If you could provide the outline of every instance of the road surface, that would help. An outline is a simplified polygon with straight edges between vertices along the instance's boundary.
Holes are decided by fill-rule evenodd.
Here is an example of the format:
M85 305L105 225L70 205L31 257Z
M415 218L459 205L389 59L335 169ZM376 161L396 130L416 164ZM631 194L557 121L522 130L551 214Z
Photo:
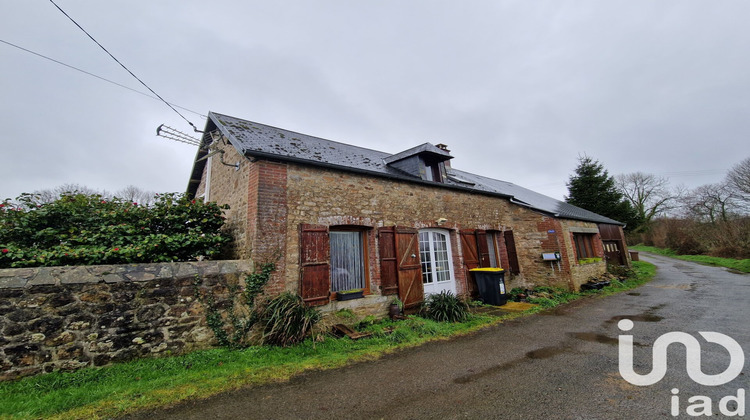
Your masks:
M659 256L641 256L658 266L657 276L651 283L629 292L605 298L583 299L548 312L507 322L472 335L445 342L432 343L371 362L360 363L338 370L303 374L286 383L245 389L201 401L188 402L169 409L142 413L130 418L192 419L246 418L251 419L347 419L352 418L375 419L487 418L508 419L639 419L672 418L673 388L680 418L692 418L688 413L710 413L721 419L721 399L750 388L747 363L735 380L720 386L703 386L692 381L686 371L685 351L679 345L670 347L667 372L665 378L651 386L635 386L624 380L618 369L618 334L631 334L634 341L634 366L636 373L647 374L652 366L652 344L660 335L673 331L681 331L696 337L703 345L702 371L707 374L721 373L729 364L729 353L718 345L706 343L698 334L699 330L720 332L736 340L750 357L750 304L750 276ZM625 318L632 320L635 327L629 332L619 330L618 321ZM727 398L725 412L731 413L739 407ZM696 396L705 397L691 402L687 399Z

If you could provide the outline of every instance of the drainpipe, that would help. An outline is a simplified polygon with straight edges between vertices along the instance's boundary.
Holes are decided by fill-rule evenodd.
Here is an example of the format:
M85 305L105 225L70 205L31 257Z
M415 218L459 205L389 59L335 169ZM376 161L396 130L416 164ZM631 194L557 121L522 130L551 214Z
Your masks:
M210 201L211 176L212 158L212 156L209 156L207 160L206 173L206 179L204 197L204 202L207 203Z

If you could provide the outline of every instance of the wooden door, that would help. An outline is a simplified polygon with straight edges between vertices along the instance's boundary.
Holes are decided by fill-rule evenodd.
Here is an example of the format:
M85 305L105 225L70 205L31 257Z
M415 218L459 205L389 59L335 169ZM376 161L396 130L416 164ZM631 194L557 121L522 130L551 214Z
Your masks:
M624 265L622 258L622 253L619 245L619 241L603 241L604 253L607 264Z

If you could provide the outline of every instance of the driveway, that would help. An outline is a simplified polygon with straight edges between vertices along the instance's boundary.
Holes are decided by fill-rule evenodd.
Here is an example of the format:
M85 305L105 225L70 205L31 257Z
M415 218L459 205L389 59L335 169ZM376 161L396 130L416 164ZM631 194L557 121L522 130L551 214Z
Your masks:
M722 372L729 362L728 352L715 344L706 344L697 331L713 331L725 334L736 340L746 352L750 349L750 304L750 276L732 273L722 269L641 253L642 259L658 265L657 277L651 283L630 292L604 298L583 299L548 312L507 322L472 335L445 342L435 342L371 362L359 363L342 369L303 374L286 383L245 389L204 400L186 403L170 409L144 413L134 418L186 419L247 418L270 419L390 418L405 419L443 418L553 419L638 419L675 418L669 413L674 389L678 389L678 407L682 418L687 418L688 398L698 395L710 398L712 414L718 415L720 399L749 387L747 362L741 375L726 385L708 387L694 383L686 374L685 353L680 346L670 347L667 376L652 386L638 387L625 381L618 372L618 334L630 334L634 337L635 368L638 373L648 373L651 368L651 345L658 336L671 331L681 331L694 335L703 345L703 373L714 374ZM624 318L632 319L635 328L626 333L618 329L618 321Z

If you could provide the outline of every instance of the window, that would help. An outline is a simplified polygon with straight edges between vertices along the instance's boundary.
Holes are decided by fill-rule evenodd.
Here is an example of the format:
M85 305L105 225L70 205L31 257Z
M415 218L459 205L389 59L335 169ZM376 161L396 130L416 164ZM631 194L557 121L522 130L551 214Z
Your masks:
M438 162L433 164L425 164L425 170L426 180L431 181L438 182L442 182L442 176L440 170Z
M356 227L334 228L325 225L299 224L300 234L300 293L305 304L313 306L328 304L332 296L338 291L354 289L369 289L367 250L368 238L368 232L366 228L358 229Z
M331 230L329 235L330 241L330 263L331 291L333 292L354 289L365 289L367 285L365 273L365 248L364 235L362 231L343 230L338 231Z
M577 259L579 260L585 258L591 258L595 257L593 249L593 240L594 234L586 234L574 233L573 236L575 244L576 250Z

